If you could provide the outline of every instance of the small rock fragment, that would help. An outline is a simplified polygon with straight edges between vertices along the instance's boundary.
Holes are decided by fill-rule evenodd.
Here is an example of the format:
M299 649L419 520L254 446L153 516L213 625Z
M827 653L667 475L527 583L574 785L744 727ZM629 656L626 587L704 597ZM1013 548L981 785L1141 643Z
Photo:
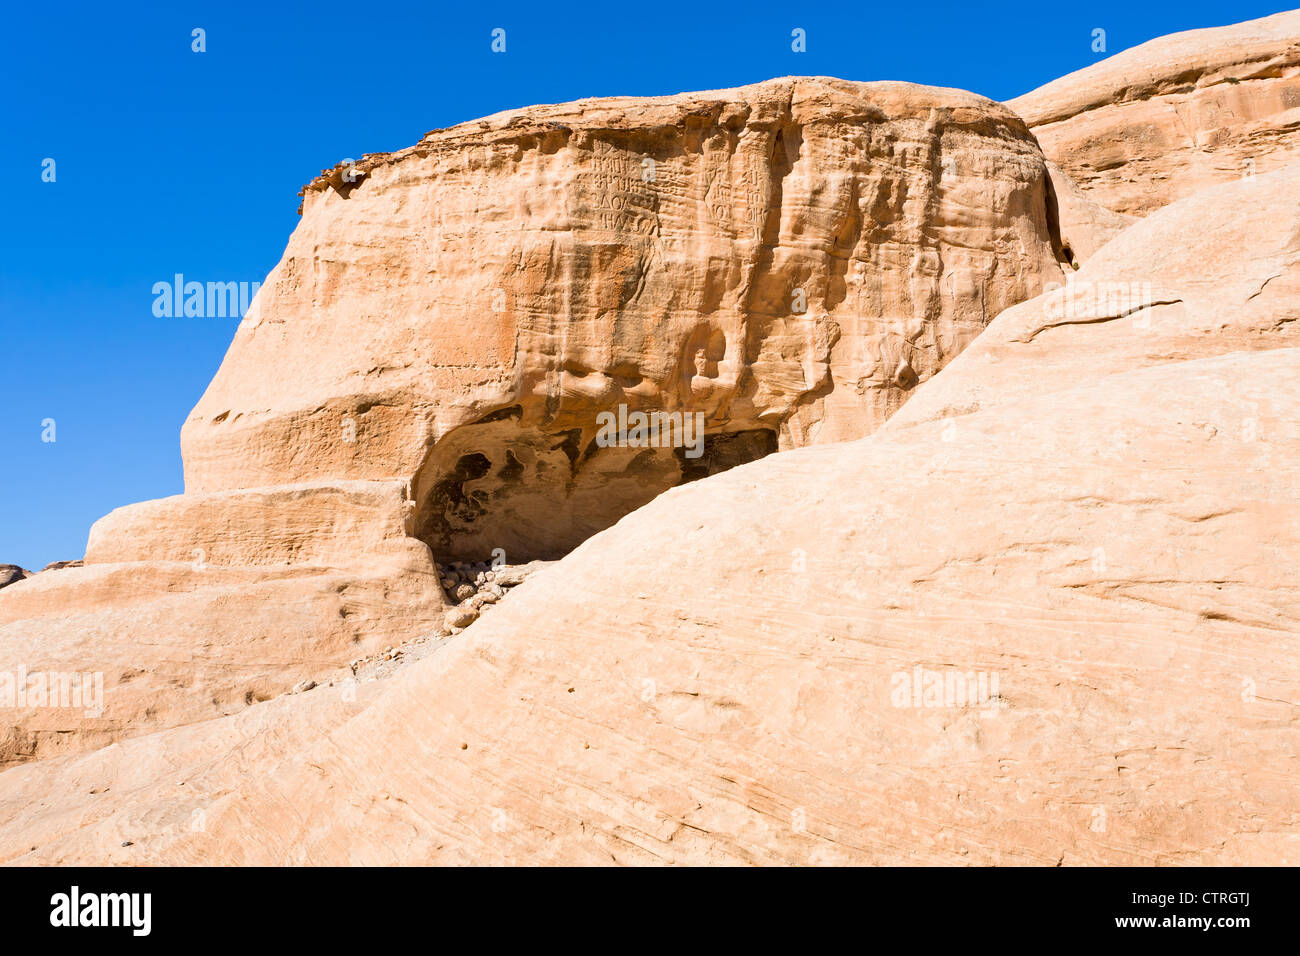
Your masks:
M445 616L445 623L452 628L463 628L474 622L479 617L479 608L472 606L459 606L448 611Z

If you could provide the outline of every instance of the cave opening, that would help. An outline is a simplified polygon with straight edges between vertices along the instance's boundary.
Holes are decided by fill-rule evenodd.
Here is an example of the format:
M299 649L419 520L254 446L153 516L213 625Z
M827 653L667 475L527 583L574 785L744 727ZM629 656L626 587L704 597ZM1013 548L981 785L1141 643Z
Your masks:
M603 447L596 442L596 429L575 428L547 430L522 426L519 415L498 412L450 432L431 449L412 484L416 507L414 535L426 543L439 563L503 560L510 565L558 558L667 490L767 456L778 450L778 433L767 428L705 434L702 454L691 458L684 447Z

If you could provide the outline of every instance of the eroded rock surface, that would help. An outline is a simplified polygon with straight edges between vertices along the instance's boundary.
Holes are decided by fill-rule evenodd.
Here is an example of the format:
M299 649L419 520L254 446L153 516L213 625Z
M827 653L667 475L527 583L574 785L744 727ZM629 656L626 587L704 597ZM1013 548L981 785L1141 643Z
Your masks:
M1141 216L1212 184L1277 170L1300 159L1300 11L1291 11L1230 26L1171 34L1119 53L1008 102L1030 125L1043 148L1094 201L1117 213Z
M351 699L326 687L84 756L42 761L0 774L0 852L7 861L103 863L771 863L1294 864L1300 856L1296 699L1300 699L1300 512L1300 435L1293 410L1300 405L1300 170L1214 188L1156 213L1110 242L1081 267L1071 286L1013 308L884 427L863 441L794 449L667 492L530 580L469 630Z
M471 624L502 596L476 581L442 585L449 563L554 559L667 489L789 447L867 435L980 332L995 313L1060 279L1042 154L1021 120L1004 107L963 91L811 78L778 80L739 89L652 99L619 98L523 109L429 134L415 147L334 170L305 187L302 220L239 330L220 371L182 431L186 494L117 508L91 529L84 565L14 583L0 597L0 662L42 673L102 675L103 708L20 706L0 746L0 762L14 762L104 745L122 737L231 714L317 680L331 668ZM674 442L636 446L622 416L645 411L678 416ZM618 412L618 442L600 442L600 414Z
M1055 210L1057 230L1060 236L1062 259L1074 269L1091 258L1093 254L1135 222L1137 218L1113 212L1093 200L1056 164L1049 161L1047 165L1052 194L1049 210Z
M343 479L410 481L417 535L442 560L481 560L498 547L513 561L556 557L668 488L786 448L868 435L1007 306L1030 297L1060 275L1049 231L1042 156L1020 120L1002 106L963 91L796 77L737 89L657 98L613 98L523 109L428 134L417 146L330 171L305 188L301 222L241 327L219 372L182 432L187 493ZM701 448L601 445L598 415L619 409L700 416L705 436Z
M17 565L8 564L4 564L0 566L0 588L24 579L30 576L30 572Z

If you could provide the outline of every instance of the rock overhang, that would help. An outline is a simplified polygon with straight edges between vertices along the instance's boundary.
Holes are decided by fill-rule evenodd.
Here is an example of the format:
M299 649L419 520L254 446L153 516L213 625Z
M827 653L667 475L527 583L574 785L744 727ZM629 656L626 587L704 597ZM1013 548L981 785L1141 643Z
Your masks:
M619 410L704 414L707 434L726 465L774 450L868 435L1007 305L1028 298L1059 275L1042 156L1022 120L1007 108L972 93L910 84L795 77L727 90L648 98L616 97L514 110L429 133L416 146L337 167L305 186L303 218L182 435L188 492L205 492L292 482L399 479L411 482L419 529L449 556L478 559L494 537L526 551L518 558L553 557L666 488L705 472L684 470L670 448L647 455L596 446L597 414ZM492 474L461 475L485 458Z

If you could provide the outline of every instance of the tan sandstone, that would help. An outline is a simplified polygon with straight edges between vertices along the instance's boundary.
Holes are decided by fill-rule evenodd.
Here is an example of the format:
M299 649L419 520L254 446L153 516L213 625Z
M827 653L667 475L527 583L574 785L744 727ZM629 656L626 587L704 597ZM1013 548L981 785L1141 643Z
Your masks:
M1300 402L1300 169L1213 188L1158 212L1106 244L1063 288L1003 312L980 339L869 439L794 449L667 492L528 580L490 615L350 703L327 687L86 755L44 760L0 774L3 859L25 862L268 863L762 863L1295 864L1300 858L1296 702L1299 698L1300 434L1293 411ZM910 692L933 675L972 681L961 696Z
M1136 217L1115 213L1091 199L1056 163L1049 161L1047 165L1051 194L1050 210L1055 210L1057 228L1065 261L1076 268L1111 240L1137 221Z
M657 98L612 98L512 111L428 134L414 147L329 171L305 188L301 221L182 434L187 494L328 480L406 480L411 486L416 534L441 558L479 560L498 547L513 559L555 558L669 487L786 448L867 435L1003 310L1059 278L1041 154L1020 120L1006 108L961 90L791 77L737 89ZM627 409L702 416L707 439L698 459L673 448L603 447L596 442L599 413Z
M970 93L902 84L803 78L655 99L616 98L518 110L429 134L412 148L332 170L305 187L302 220L236 334L222 367L182 431L186 494L122 507L94 524L83 567L16 581L0 593L0 647L12 669L104 674L103 713L21 707L0 745L3 763L81 750L135 734L238 712L356 659L473 621L503 595L491 588L462 600L434 562L554 559L668 488L786 448L867 435L981 331L994 314L1061 279L1044 159L1022 120L1004 107ZM606 447L597 441L599 416L622 408L695 417L704 421L698 458L681 447Z
M1230 26L1167 35L1116 54L1008 102L1028 123L1047 154L1097 203L1117 213L1141 216L1209 185L1275 170L1300 159L1300 11L1291 11Z

